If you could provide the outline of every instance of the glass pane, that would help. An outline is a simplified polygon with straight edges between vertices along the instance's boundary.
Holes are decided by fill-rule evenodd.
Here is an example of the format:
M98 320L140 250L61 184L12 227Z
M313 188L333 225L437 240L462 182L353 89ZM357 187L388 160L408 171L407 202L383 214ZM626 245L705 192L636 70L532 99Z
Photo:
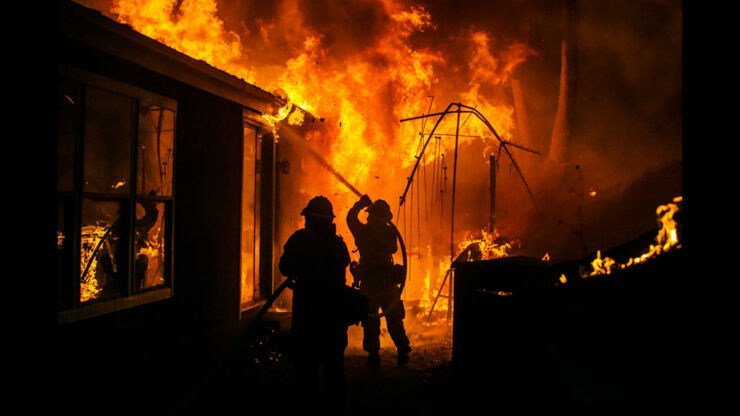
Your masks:
M114 193L125 193L129 192L130 159L132 130L133 102L130 98L117 94L94 88L90 86L87 91L86 112L84 130L84 175L83 190L87 192Z
M165 204L161 202L141 200L136 202L135 241L135 255L134 273L135 279L134 284L137 291L164 285L165 281L165 228L164 224L165 214Z
M57 243L56 247L57 257L57 305L58 309L65 309L71 306L73 299L73 276L71 258L72 260L71 249L71 242L67 230L67 222L68 210L64 201L60 200L57 203Z
M254 128L245 125L244 130L242 194L241 231L241 303L245 303L255 299L259 284L259 220L259 176L256 171L257 165L256 157L258 149L256 132Z
M150 103L142 101L140 105L138 147L137 194L146 195L171 196L172 192L172 166L175 120L175 114L172 110Z
M57 105L57 175L58 181L57 186L60 191L73 191L74 165L74 154L75 138L78 133L77 123L79 104L79 83L65 79L60 79L58 84Z
M58 201L57 204L58 209L57 212L58 213L57 220L57 250L63 250L67 241L67 238L65 226L65 207L63 201Z
M125 248L121 232L126 229L121 212L122 203L118 201L95 201L83 198L82 209L80 266L80 303L121 295L125 279Z

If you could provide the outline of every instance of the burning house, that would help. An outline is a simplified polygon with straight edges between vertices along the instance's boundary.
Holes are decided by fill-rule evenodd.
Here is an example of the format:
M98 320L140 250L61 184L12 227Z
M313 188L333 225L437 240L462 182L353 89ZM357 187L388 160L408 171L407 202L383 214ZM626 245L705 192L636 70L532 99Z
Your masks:
M197 356L214 356L232 341L273 288L275 186L275 155L274 116L286 103L279 98L196 59L187 56L78 4L63 1L59 6L57 46L58 193L57 242L58 265L57 282L58 360L67 376L90 367L111 375L105 388L92 387L92 400L109 401L106 391L124 389L126 385L171 385L174 379L200 373Z
M469 378L489 381L466 386L465 395L494 388L523 400L532 395L554 400L593 378L574 380L566 367L600 366L645 335L656 347L615 360L647 366L663 343L649 330L675 288L669 279L682 265L680 214L682 195L680 5L634 1L624 8L569 0L554 2L524 0L480 12L477 5L397 0L365 1L353 6L286 0L263 5L247 1L186 0L182 1L84 0L59 2L55 37L57 262L54 359L58 365L59 385L72 373L76 382L61 389L64 402L72 407L83 393L99 406L139 393L158 396L132 399L127 405L152 401L160 409L180 407L234 346L284 280L277 266L286 239L304 223L300 211L313 196L324 195L333 202L338 234L345 238L353 260L359 258L343 216L362 194L388 201L405 246L393 258L407 270L402 294L412 348L445 345L446 359ZM270 317L284 330L291 312L290 289L271 300ZM349 351L362 355L361 327L349 327ZM579 344L607 350L575 365ZM647 383L636 395L621 389L625 402L646 400ZM624 316L620 301L638 305ZM246 379L268 377L259 372L239 375ZM666 30L655 30L651 22L658 20Z

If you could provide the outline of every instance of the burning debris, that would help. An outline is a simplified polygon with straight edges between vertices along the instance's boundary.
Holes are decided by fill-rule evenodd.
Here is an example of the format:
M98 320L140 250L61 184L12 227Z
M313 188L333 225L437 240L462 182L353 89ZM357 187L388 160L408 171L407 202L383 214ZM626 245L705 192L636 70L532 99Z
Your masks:
M98 265L97 255L110 232L110 226L92 225L82 228L81 239L82 252L80 258L80 264L82 272L80 279L80 302L86 302L90 300L95 299L102 290L101 286L96 278Z
M107 290L118 290L119 283L117 281L119 269L120 216L112 222L98 220L94 224L86 225L81 228L80 274L79 278L80 286L79 299L81 303L89 302L108 295ZM162 229L164 225L161 213L157 211L148 202L138 202L137 207L137 216L135 255L137 259L135 266L136 281L134 290L140 290L158 286L164 283L163 266L162 268L164 239ZM145 213L142 204L149 206L149 217ZM58 240L58 249L62 249L63 235Z
M602 258L601 251L597 251L596 258L591 262L590 266L582 266L579 271L580 278L585 278L600 275L607 275L611 274L613 270L622 270L635 265L644 263L648 260L672 249L681 249L677 227L679 227L673 216L679 211L682 198L679 196L674 198L672 202L659 206L656 210L657 220L661 227L655 238L655 244L650 244L649 248L643 253L635 257L631 257L625 262L619 262L609 257ZM563 284L567 282L567 276L561 275L560 280Z
M500 258L508 255L512 248L521 247L521 242L517 240L508 241L499 234L498 230L494 229L492 233L482 230L477 234L468 233L462 242L457 245L461 252L456 258L455 262L462 261L471 261Z

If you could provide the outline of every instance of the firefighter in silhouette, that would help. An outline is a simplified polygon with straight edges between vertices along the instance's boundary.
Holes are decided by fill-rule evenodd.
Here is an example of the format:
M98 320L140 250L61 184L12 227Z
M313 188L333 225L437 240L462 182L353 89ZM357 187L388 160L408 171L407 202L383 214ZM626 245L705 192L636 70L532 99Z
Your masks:
M290 286L293 290L293 305L291 336L294 368L295 410L301 413L314 413L316 409L320 368L322 364L325 378L325 397L326 413L341 413L345 411L345 390L344 351L347 345L347 327L342 315L342 298L345 288L345 271L350 262L349 252L342 238L337 235L332 206L329 200L321 195L311 199L301 214L305 217L305 227L293 233L286 243L279 264L280 273L294 281Z
M397 250L397 232L390 222L392 215L389 205L383 200L378 200L373 203L367 195L363 195L347 213L347 223L360 254L360 260L353 274L355 281L352 285L359 285L360 290L368 299L370 315L363 324L364 334L363 349L369 353L367 365L374 367L380 366L379 350L380 346L380 318L377 313L381 308L385 316L388 331L397 349L397 363L401 365L408 364L410 348L403 322L405 315L399 285L398 269L394 266L393 255ZM358 216L359 212L366 207L368 213L366 225L359 221Z

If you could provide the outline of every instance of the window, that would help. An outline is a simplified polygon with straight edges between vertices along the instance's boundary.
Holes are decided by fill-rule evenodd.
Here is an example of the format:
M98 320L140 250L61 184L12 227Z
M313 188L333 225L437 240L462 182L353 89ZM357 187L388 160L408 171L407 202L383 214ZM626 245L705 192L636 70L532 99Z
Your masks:
M58 127L58 185L57 199L58 303L60 322L79 319L171 296L172 280L171 254L172 248L173 179L176 102L119 82L62 66L60 70L57 101Z
M259 280L260 272L259 266L260 250L260 176L259 172L261 148L257 129L249 124L244 124L243 145L242 190L241 230L240 269L241 295L240 300L242 310L247 308L261 297Z

